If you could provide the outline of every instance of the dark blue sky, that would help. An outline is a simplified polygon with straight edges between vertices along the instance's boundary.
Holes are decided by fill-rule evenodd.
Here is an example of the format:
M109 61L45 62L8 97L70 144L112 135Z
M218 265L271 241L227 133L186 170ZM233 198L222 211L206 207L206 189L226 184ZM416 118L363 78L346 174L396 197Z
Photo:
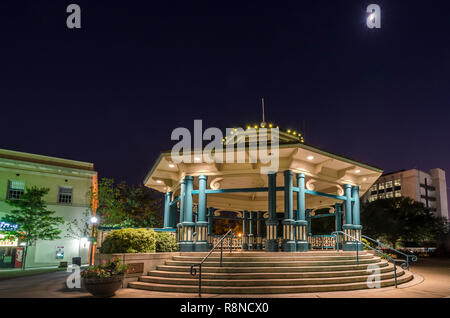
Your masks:
M260 121L260 98L265 97L267 118L282 127L300 129L306 120L306 142L380 167L386 171L415 168L426 170L437 167L450 171L449 123L450 75L450 22L448 1L357 1L221 1L70 1L4 1L0 2L0 64L1 148L94 162L100 175L136 183L141 182L160 151L172 148L170 133L178 126L192 128L194 119L203 119L205 126L229 127ZM365 24L365 8L372 2L382 6L382 29L370 31ZM66 6L70 3L80 4L82 11L82 30L69 30L66 26Z

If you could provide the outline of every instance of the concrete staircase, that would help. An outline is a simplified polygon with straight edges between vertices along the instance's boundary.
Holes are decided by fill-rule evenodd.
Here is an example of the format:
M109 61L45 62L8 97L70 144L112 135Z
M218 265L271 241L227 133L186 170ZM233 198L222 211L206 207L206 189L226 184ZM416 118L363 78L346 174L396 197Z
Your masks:
M304 253L293 253L279 252L256 252L224 252L222 268L219 264L220 252L213 252L202 267L202 293L219 294L275 294L321 292L354 290L369 288L367 282L369 275L373 275L372 271L367 271L368 265L378 265L381 287L394 286L394 268L392 264L372 254L364 252L359 252L359 264L356 263L356 252L316 251L312 251ZM129 287L153 291L194 293L198 293L198 275L194 277L190 273L190 266L195 263L199 263L207 253L181 253L149 273L148 276L140 276L139 281L129 283ZM398 285L413 280L413 275L397 266L397 277Z

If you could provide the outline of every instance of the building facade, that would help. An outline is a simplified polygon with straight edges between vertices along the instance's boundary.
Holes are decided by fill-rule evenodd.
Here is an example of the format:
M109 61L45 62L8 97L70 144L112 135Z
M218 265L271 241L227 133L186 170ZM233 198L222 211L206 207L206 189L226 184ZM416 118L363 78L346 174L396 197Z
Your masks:
M28 249L26 264L27 268L58 265L62 260L71 263L73 257L81 256L83 265L88 263L89 251L89 242L88 237L70 237L66 224L76 219L78 223L87 222L86 215L89 211L90 205L88 194L92 184L98 179L92 163L83 162L20 152L0 149L0 219L12 209L6 202L7 199L18 199L24 192L26 188L34 186L49 188L49 192L44 198L48 210L55 211L57 216L63 217L66 222L61 228L62 232L59 240L49 241L39 241ZM19 253L24 253L19 242L3 241L0 250L0 267L18 267L14 259L20 257Z
M373 201L379 199L398 197L408 197L418 202L422 202L425 206L435 212L437 216L449 218L448 210L447 189L445 171L439 168L432 169L427 173L418 169L402 170L382 175L370 189L363 195L363 201Z

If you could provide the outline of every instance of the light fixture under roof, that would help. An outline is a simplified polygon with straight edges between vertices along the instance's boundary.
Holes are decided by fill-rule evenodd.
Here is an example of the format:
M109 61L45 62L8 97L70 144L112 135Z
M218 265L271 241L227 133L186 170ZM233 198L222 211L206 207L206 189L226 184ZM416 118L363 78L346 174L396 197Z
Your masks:
M156 180L157 183L162 183L162 181L160 180Z
M173 164L169 164L169 166L170 168L174 168L176 166Z
M196 157L195 156L194 161L198 162L201 161L200 157Z
M360 169L356 169L355 172L356 173L360 173L362 171Z
M313 160L314 158L314 156L310 155L308 156L307 157L308 160Z

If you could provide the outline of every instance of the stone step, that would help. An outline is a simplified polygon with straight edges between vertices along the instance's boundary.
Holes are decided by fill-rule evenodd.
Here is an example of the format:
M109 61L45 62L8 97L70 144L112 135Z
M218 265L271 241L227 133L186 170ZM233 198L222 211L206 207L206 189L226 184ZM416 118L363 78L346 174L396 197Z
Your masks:
M269 279L265 278L259 279L224 280L216 279L205 279L202 275L202 286L224 286L222 287L235 286L247 287L256 286L288 286L311 285L341 284L367 281L371 273L366 273L366 275L345 277L319 278L308 278L286 279ZM167 277L143 276L139 280L148 283L174 285L198 285L198 278L177 278ZM381 280L389 279L394 277L394 272L390 271L379 275L375 275L373 279L378 278ZM405 272L400 269L397 272L397 277L401 277Z
M322 266L345 265L350 265L357 264L356 259L350 260L321 261L286 261L282 259L275 261L244 262L234 262L224 259L222 263L222 267L272 267L270 266L279 267L287 267L310 266ZM192 266L195 262L178 261L168 260L165 261L165 265L174 266ZM375 263L379 262L380 258L378 257L372 257L368 259L359 259L359 264L366 264ZM219 267L221 262L209 261L205 261L203 264L203 268L208 267Z
M223 256L246 257L277 257L279 258L287 256L287 257L292 256L352 256L356 255L356 252L350 251L319 251L297 252L281 252L247 251L234 251L230 254L229 250L223 249ZM179 256L198 257L205 257L209 252L181 252ZM210 257L217 257L220 255L220 251L213 251ZM361 251L357 254L362 255L373 255L365 251Z
M290 272L324 272L337 271L360 270L367 270L367 264L352 264L350 265L337 265L315 266L307 266L285 267L279 266L269 267L265 266L255 267L229 267L225 266L221 267L214 267L210 266L202 267L202 272L205 273L215 273L213 272L222 273L269 273L275 273L286 272L288 267ZM185 272L190 272L190 266L157 265L156 269L162 271ZM386 261L378 260L378 262L374 263L381 267L387 266L389 264Z
M312 256L308 254L307 255L289 256L266 257L262 256L249 257L249 256L244 257L234 256L223 256L223 261L239 262L278 261L280 260L285 261L304 261L341 260L353 260L357 257L354 255L350 255L328 256L322 255ZM179 256L174 256L171 260L180 261L199 262L203 260L203 257ZM216 262L220 261L220 256L211 256L207 258L206 262ZM365 254L363 255L359 255L359 259L370 259L375 256L371 254Z
M321 272L288 272L290 273L282 272L278 273L266 272L256 273L252 272L246 273L214 273L202 271L202 278L209 279L226 279L230 280L239 279L260 279L264 278L271 279L285 279L308 278L337 277L362 276L367 274L367 268L359 270L340 271L328 272L327 271ZM184 272L165 271L155 270L149 272L147 276L150 276L180 278L190 278L194 277L188 271ZM387 264L389 265L380 267L380 273L385 273L393 270L393 264Z
M361 282L357 282L336 284L310 285L292 286L251 286L247 287L239 286L226 287L220 286L202 286L202 293L217 294L252 294L250 295L300 293L323 292L357 290L370 288L366 280ZM198 292L198 286L183 285L161 284L150 283L139 281L129 283L129 288L166 292L175 292L192 293L194 294ZM398 284L405 283L413 279L413 275L409 272L406 272L401 276L397 278ZM394 286L394 279L391 278L380 280L380 287Z

